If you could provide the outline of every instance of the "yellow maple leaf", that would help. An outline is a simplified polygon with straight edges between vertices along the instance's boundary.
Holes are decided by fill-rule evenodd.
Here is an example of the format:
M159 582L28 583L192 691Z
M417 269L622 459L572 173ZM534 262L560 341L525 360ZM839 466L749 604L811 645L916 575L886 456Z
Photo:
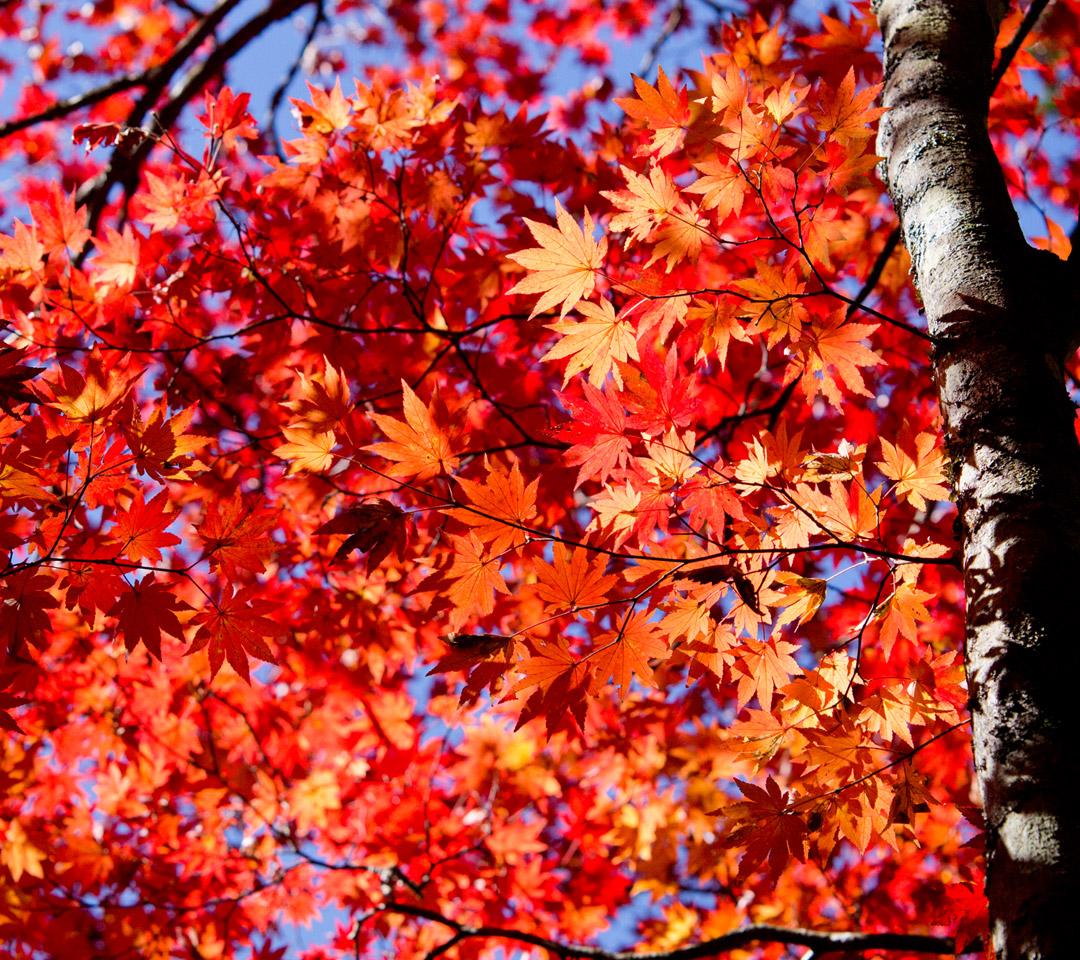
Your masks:
M544 355L543 360L569 359L563 381L564 387L574 375L588 368L588 379L591 384L600 388L610 370L619 388L623 385L621 374L614 361L626 361L628 357L639 359L634 326L628 319L617 316L611 303L605 299L598 305L586 302L579 305L578 311L588 319L579 321L564 320L548 325L549 329L561 334L563 338Z
M916 509L926 511L928 500L948 500L949 490L945 483L945 460L942 448L935 448L936 438L933 433L923 432L912 438L910 429L904 428L895 446L883 438L881 444L884 459L877 464L885 475L896 482L895 491L898 497L910 502Z
M584 229L580 228L556 199L556 227L524 219L539 246L507 255L530 271L530 275L518 282L508 293L538 293L543 294L530 313L530 319L561 302L560 317L564 317L574 305L591 294L594 288L596 272L600 270L607 252L607 238L595 241L592 237L595 226L587 208L584 215Z
M31 844L24 829L18 820L13 820L8 825L3 846L0 852L0 859L8 868L14 881L18 882L24 873L39 879L45 878L41 863L48 858L43 852Z
M288 442L274 449L275 456L291 461L286 472L290 474L303 471L320 473L329 469L335 460L332 451L336 444L336 438L333 431L315 432L308 426L303 424L295 427L284 427L282 431Z

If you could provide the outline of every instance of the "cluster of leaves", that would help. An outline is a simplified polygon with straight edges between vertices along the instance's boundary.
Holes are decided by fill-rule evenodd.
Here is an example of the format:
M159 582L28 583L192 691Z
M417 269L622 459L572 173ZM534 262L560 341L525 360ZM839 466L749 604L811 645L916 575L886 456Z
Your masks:
M566 141L553 128L580 125L604 89L589 84L546 117L469 94L532 101L548 64L523 65L503 3L483 11L391 5L409 68L294 100L297 131L275 152L241 95L218 83L202 94L203 149L142 119L134 83L73 107L49 93L58 74L102 68L44 42L3 146L50 173L20 177L23 212L0 238L0 303L7 341L0 358L0 630L2 634L0 933L11 956L272 956L286 931L327 911L339 928L311 957L392 951L403 958L434 955L451 935L460 957L497 949L499 930L537 945L592 941L637 893L638 944L667 951L755 923L977 935L981 875L965 722L961 590L953 556L949 473L908 264L872 168L879 72L866 4L813 28L757 13L721 25L700 71L635 81L621 121ZM533 35L602 63L597 27L644 30L651 3L579 4L532 18ZM156 71L191 38L191 10L144 3L138 25L108 35L115 69ZM1031 105L1013 65L991 106L1004 156L1031 137L1017 117ZM1025 158L1008 169L1026 195L1076 205L1078 178ZM1075 99L1058 52L1018 60L1059 86L1062 117ZM15 4L0 13L7 35L34 29ZM77 16L108 27L113 4L86 4ZM1055 6L1057 36L1076 34L1073 6Z

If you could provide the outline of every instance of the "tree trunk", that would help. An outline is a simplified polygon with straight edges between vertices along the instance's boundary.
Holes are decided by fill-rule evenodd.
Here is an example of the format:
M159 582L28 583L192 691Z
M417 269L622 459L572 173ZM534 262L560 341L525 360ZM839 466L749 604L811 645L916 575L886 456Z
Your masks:
M987 885L994 950L1001 960L1073 956L1076 949L1071 913L1080 904L1078 821L1068 758L1078 728L1068 694L1076 682L1069 664L1078 640L1075 593L1080 590L1080 454L1073 426L1075 410L1064 387L1064 362L1076 343L1077 313L1073 264L1026 245L986 130L994 40L1005 8L987 0L884 0L875 6L884 39L886 82L878 149L935 342L932 355L953 467L963 549L967 606L966 655L976 769L986 815Z

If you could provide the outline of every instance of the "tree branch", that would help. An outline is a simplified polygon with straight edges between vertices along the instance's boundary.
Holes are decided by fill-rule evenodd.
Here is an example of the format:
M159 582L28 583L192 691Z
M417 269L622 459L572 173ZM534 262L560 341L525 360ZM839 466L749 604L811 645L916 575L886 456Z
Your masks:
M455 944L466 938L496 938L539 947L567 960L571 958L588 958L592 960L696 960L739 949L755 943L772 943L807 947L818 953L857 953L873 950L889 950L942 955L955 953L954 938L928 935L896 933L863 933L847 931L828 932L761 924L750 925L704 942L665 951L611 951L596 947L563 943L527 932L491 926L472 926L447 918L437 911L414 905L389 902L378 911L421 918L443 925L454 931L451 941ZM439 947L430 956L439 955Z

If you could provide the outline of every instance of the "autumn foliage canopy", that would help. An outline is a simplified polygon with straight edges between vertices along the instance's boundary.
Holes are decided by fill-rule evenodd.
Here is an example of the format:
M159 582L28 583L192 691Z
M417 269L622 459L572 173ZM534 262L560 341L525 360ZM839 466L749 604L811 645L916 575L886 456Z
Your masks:
M0 245L0 657L0 938L4 956L81 958L376 957L572 956L576 945L673 951L763 924L790 930L920 935L962 949L985 929L979 802L972 781L949 451L943 446L924 323L874 153L881 75L876 23L865 2L807 16L774 1L727 12L708 2L420 3L273 3L266 9L101 0L81 5L10 3L0 13L7 78L0 156L7 183ZM1080 200L1080 169L1063 164L1080 112L1078 5L1061 2L1009 61L991 102L990 128L1015 194L1031 203L1044 246L1067 255L1064 210ZM273 22L297 15L314 22L302 66L320 78L270 119L259 119L230 60ZM655 51L638 78L611 71L613 46ZM787 956L783 933L730 943L745 956ZM663 41L695 32L703 58L670 63ZM1005 51L1021 23L1016 12L998 42ZM879 956L917 955L882 940Z

